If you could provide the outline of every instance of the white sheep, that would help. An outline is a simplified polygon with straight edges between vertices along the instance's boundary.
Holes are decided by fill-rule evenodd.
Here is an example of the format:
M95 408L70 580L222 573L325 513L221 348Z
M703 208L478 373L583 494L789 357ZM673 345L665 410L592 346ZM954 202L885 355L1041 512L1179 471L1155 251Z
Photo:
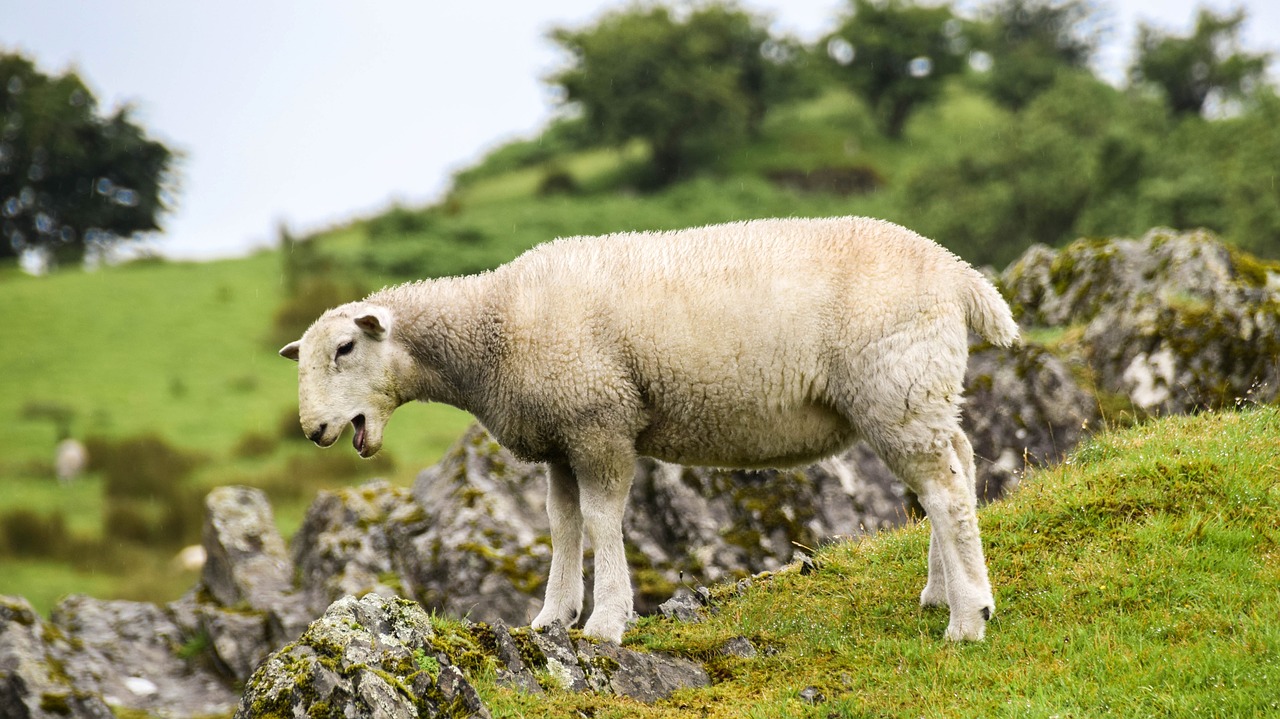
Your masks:
M522 459L549 463L548 507L553 552L544 605L532 626L577 622L583 605L583 528L595 547L595 608L583 631L592 637L619 642L634 605L622 537L622 517L638 454L680 464L746 468L793 466L813 462L865 439L920 499L933 529L922 605L950 605L949 640L980 640L994 607L976 520L973 452L958 423L970 328L999 346L1016 342L1019 332L1006 303L982 275L941 246L898 225L864 218L762 220L669 232L567 238L544 244L490 273L404 284L328 311L280 354L299 362L300 420L306 436L327 447L352 423L355 449L366 458L379 451L386 422L397 407L412 400L445 402L473 413L497 440Z
M88 465L88 451L83 443L73 438L67 438L59 442L55 449L55 473L59 482L64 485L70 484L84 473Z

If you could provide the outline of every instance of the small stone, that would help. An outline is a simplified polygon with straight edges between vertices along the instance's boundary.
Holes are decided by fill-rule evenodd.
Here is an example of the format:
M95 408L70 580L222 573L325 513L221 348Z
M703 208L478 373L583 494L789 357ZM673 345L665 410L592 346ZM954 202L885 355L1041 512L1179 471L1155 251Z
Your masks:
M721 647L720 652L725 655L741 658L752 658L758 655L757 650L752 642L745 637L739 636L730 639Z
M447 702L458 705L467 712L467 716L479 719L490 719L490 713L474 688L456 666L448 665L442 667L437 680L437 686Z
M701 605L696 598L688 594L680 594L659 605L658 610L665 617L679 621L693 623L702 622Z
M578 643L578 652L582 659L582 665L590 672L589 683L599 692L627 696L647 703L665 698L678 689L708 686L711 679L701 666L688 660L660 653L637 652L610 642L597 644L584 640Z
M796 551L793 555L792 560L792 564L797 566L801 575L809 575L817 571L818 566L814 559L806 553L801 551Z
M819 704L825 701L825 696L816 686L808 686L799 692L798 697L803 701L810 704Z
M521 657L517 646L505 624L501 622L496 622L489 628L495 642L497 658L506 666L498 670L498 679L499 683L530 694L542 694L543 690Z

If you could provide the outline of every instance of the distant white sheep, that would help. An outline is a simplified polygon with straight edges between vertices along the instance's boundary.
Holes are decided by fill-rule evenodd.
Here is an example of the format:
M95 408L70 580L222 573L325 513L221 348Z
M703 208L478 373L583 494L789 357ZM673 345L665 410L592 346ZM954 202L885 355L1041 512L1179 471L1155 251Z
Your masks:
M80 476L86 471L88 463L88 451L83 443L73 438L68 438L59 442L55 449L55 474L61 484L69 484Z
M299 362L300 417L304 433L322 447L335 443L347 423L354 425L354 447L366 458L380 450L385 425L395 408L412 400L447 402L474 414L498 441L522 459L549 463L548 504L553 552L545 602L532 626L576 622L583 606L583 528L595 547L595 610L583 629L590 636L619 642L634 605L622 538L622 517L638 454L681 464L747 468L791 466L813 462L865 439L919 498L932 523L928 579L919 601L925 605L950 605L949 639L979 640L994 607L976 520L973 451L958 423L970 328L998 346L1014 343L1019 333L1007 305L983 276L941 246L898 225L864 218L762 220L670 232L566 238L536 248L490 273L404 284L328 311L280 354Z

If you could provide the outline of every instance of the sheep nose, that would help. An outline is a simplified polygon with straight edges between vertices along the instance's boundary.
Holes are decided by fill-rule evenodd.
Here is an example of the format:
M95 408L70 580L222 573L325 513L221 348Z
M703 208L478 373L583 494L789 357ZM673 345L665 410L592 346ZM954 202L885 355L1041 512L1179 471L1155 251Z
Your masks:
M314 443L319 444L324 434L327 427L327 424L322 423L315 431L308 435L308 439Z

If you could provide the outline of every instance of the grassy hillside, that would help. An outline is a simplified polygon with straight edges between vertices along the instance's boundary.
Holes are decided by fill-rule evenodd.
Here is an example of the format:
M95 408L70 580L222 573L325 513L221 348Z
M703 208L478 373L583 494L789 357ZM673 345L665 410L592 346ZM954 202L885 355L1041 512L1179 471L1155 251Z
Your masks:
M566 694L532 698L489 685L482 691L497 716L683 717L1242 717L1280 714L1280 424L1280 410L1270 406L1251 411L1166 419L1095 439L1061 468L1036 473L1009 499L979 511L998 609L983 643L955 645L942 639L948 612L916 606L926 571L928 524L824 548L816 555L820 570L807 576L787 571L758 581L740 598L720 587L718 611L696 625L646 617L624 641L708 661L715 683L707 689L682 692L654 707L618 699ZM722 656L718 649L734 636L747 636L761 652L750 660ZM814 686L823 698L811 704L799 695Z
M68 413L72 436L116 441L150 435L198 457L198 468L186 482L191 503L198 502L204 487L237 482L269 487L286 532L296 526L316 487L387 474L407 485L419 468L435 460L466 425L467 416L444 406L406 406L389 426L387 444L406 462L361 464L351 460L349 444L323 453L301 440L296 420L296 369L276 355L269 338L273 314L282 297L279 257L271 252L241 260L205 263L143 263L89 272L68 271L39 279L9 269L0 274L0 368L0 414L7 428L0 436L0 479L5 487L0 520L26 509L51 522L63 522L68 543L64 555L86 554L70 544L104 541L104 476L100 470L65 488L53 480L52 461L57 436L50 412ZM172 570L167 561L175 548L101 547L87 557L47 556L38 547L1 553L0 593L26 595L43 610L64 593L75 592L167 600L191 585L192 578ZM147 458L136 457L116 469L123 475L142 470ZM9 521L0 527L0 550L5 549L6 535L23 530ZM188 542L198 540L198 525L185 530Z

